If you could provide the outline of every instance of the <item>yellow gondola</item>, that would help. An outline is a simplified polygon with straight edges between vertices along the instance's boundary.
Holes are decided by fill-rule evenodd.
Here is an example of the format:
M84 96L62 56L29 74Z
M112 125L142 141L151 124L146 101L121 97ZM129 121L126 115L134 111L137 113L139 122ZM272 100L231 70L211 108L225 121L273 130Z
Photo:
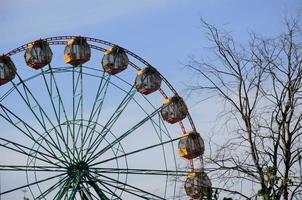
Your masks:
M184 134L180 140L179 139L178 148L178 152L181 157L188 159L193 159L202 155L203 155L205 149L204 142L199 133L195 132L189 132L185 134Z
M53 54L51 50L47 41L42 40L38 40L34 42L30 44L29 44L25 52L24 57L27 65L35 69L39 69L47 65L51 62Z
M67 46L65 47L64 54L64 59L65 63L72 64L70 65L77 66L83 64L88 61L90 60L91 55L91 51L90 47L85 38L79 36L69 40L67 43Z

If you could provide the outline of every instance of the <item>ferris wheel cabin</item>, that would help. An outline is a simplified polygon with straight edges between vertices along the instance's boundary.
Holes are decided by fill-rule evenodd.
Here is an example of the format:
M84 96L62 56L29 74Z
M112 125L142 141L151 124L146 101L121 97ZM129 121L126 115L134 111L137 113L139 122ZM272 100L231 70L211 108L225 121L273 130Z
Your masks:
M76 37L72 39L71 39L67 42L67 46L65 47L64 54L64 59L65 63L70 64L74 66L77 66L83 64L88 61L90 60L91 55L91 51L90 47L85 38L81 37Z
M191 172L188 176L185 182L185 184L184 186L186 194L192 198L193 199L204 199L204 198L208 199L212 199L212 189L211 187L212 185L210 180L206 173L204 172L196 171L198 172Z
M34 42L30 44L29 44L25 52L24 56L26 64L30 67L34 69L40 69L47 65L51 62L53 54L50 47L49 46L48 42L43 40L38 40Z
M138 91L139 92L145 95L147 95L156 91L161 87L162 78L161 77L157 70L151 66L149 66L139 71L138 70L137 75L135 81L135 86Z
M116 74L126 69L129 63L129 60L127 55L125 51L121 48L117 46L114 46L105 52L101 62L103 67L104 71L112 75Z
M9 82L15 78L16 72L16 68L14 64L10 58L9 56L3 55L1 56L0 57L0 85L3 85Z
M205 149L204 142L199 133L195 132L190 132L185 134L184 134L180 140L179 139L178 148L178 152L181 157L185 158L190 160L198 157L203 155Z
M161 110L161 114L164 120L171 124L173 124L182 120L187 116L188 112L187 106L186 105L182 98L178 96L174 96L170 98L166 100L165 100L163 108Z

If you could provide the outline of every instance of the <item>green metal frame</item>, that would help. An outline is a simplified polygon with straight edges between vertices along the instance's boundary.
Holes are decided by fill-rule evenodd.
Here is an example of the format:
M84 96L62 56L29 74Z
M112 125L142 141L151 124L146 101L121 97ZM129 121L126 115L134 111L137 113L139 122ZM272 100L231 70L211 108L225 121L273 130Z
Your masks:
M165 150L175 151L174 145L181 137L172 137L169 130L160 114L161 106L154 106L148 97L138 93L133 85L118 76L108 74L101 70L85 66L65 67L54 67L49 64L34 75L24 79L18 73L15 80L11 82L11 87L0 96L0 115L1 123L7 124L31 144L15 141L0 135L0 148L6 149L27 158L27 163L18 165L12 164L7 165L0 163L0 172L26 172L27 183L0 192L1 197L25 188L29 190L33 199L50 199L63 200L81 199L86 200L99 199L103 200L116 199L123 199L124 195L137 199L176 199L178 189L176 181L172 181L172 177L184 177L188 175L188 171L180 171L175 153L171 155L173 162L173 168L169 170L168 158ZM159 148L162 150L163 169L133 168L129 166L128 156L135 156L142 152L152 151ZM151 125L155 134L158 138L158 142L126 152L123 146L125 139L136 132L139 128L143 128L147 124ZM145 116L118 135L113 133L112 129L118 126L120 117L127 115L126 108L133 103ZM132 184L129 181L132 176L141 177L148 181L148 177L158 176L164 178L161 195ZM112 88L119 90L124 96L118 104L109 118L105 123L101 124L103 105L108 99L108 91ZM94 94L91 108L88 113L85 107L86 96L85 91L87 77L97 81L93 88ZM37 82L46 89L48 104L46 105L41 101L41 97L34 91L32 82ZM25 108L27 113L18 113L9 103L9 99L16 97ZM64 75L69 78L67 80L72 89L71 95L66 103L66 89L60 78ZM106 163L114 163L116 167L106 167ZM32 116L33 123L26 118L27 114ZM122 82L124 86L118 85L115 80ZM111 156L100 159L105 155L109 155L109 151ZM144 100L145 105L140 102L139 98ZM171 182L174 188L168 187ZM145 109L148 104L149 110Z
M0 165L0 171L23 171L27 173L28 183L24 185L0 193L2 195L28 187L35 199L48 199L51 195L55 199L73 199L77 198L88 199L122 199L123 193L142 199L167 199L166 196L159 196L127 183L127 177L132 175L139 176L157 175L167 177L165 185L165 195L168 183L168 177L179 176L186 176L188 172L168 169L167 163L164 169L143 169L129 168L127 163L126 168L101 168L102 164L123 159L127 160L127 156L162 146L165 163L165 146L179 140L179 138L172 139L159 113L162 107L155 108L147 98L146 102L154 107L153 113L148 113L140 103L134 98L137 93L133 85L126 92L124 97L101 130L98 123L109 86L116 87L109 74L99 71L99 79L92 108L87 121L84 116L84 107L83 76L96 76L87 72L90 68L83 66L71 68L53 68L49 64L48 69L42 69L39 74L25 80L18 75L18 82L12 82L13 88L0 103L0 116L8 123L33 142L34 146L30 147L4 138L0 138L0 146L28 157L27 165ZM122 148L121 141L149 121L159 138L159 143L155 144L126 153ZM110 131L124 112L129 102L134 102L147 115L126 131L118 136L112 141L106 141L106 136L114 134ZM6 98L13 95L19 96L41 128L42 132L37 130L11 109L4 104ZM63 89L58 83L56 74L65 74L72 74L72 114L70 119L67 108L64 104L62 95ZM49 96L50 103L49 108L44 108L29 87L31 80L40 78L45 87ZM71 165L76 165L83 160L87 165L87 169L75 168L75 172L71 175L67 173ZM114 152L114 157L95 162L98 158L109 150ZM61 173L46 179L40 179L38 173ZM45 189L41 184L59 177L63 177ZM126 175L126 180L112 179L109 174ZM50 118L47 113L51 110L54 114L54 119ZM163 135L169 136L170 140L163 141ZM34 173L35 179L31 181L30 173ZM36 190L31 187L36 186Z

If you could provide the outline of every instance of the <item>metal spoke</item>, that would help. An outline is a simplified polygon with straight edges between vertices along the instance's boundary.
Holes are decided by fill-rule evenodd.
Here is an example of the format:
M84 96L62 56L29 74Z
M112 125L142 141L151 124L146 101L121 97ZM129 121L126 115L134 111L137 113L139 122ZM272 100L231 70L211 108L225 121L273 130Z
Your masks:
M30 186L39 184L40 183L48 181L61 176L67 173L64 173L54 176L44 179L30 183L26 184L27 185L20 186L16 188L5 191L0 193L0 196L5 194L13 192L21 189L26 188Z
M103 200L109 200L109 199L103 192L99 187L96 182L98 181L93 177L90 176L88 177L89 181L90 182L88 182L95 191L100 199Z
M94 199L99 200L99 197L96 196L96 194L90 193L91 199L93 196Z
M31 112L34 116L37 121L41 126L44 130L46 135L48 135L53 144L52 146L56 148L60 153L65 161L67 162L66 156L67 157L68 157L64 152L60 150L60 149L55 142L51 136L50 136L46 127L46 123L44 118L48 119L47 120L51 125L53 129L54 131L55 129L56 134L60 135L58 131L44 110L33 95L25 83L17 73L17 75L20 80L21 85L22 83L23 89L25 94L23 95L21 91L19 90L17 85L14 82L13 84L18 93L21 97ZM37 113L35 113L33 109L35 107L37 107L39 111L39 115L40 115L39 117ZM36 105L32 105L29 99L29 97L31 97L35 104Z
M67 171L59 167L47 166L27 166L9 165L0 165L0 171L31 171L48 172L65 172Z
M59 186L67 180L67 176L57 182L55 184L48 188L37 197L34 198L37 200L39 200L44 198L53 191L59 187L61 187Z
M161 110L161 107L160 107L154 111L154 112L150 114L139 122L132 127L127 131L117 138L112 142L107 145L106 147L99 151L97 151L97 153L92 156L90 156L90 160L88 160L88 163L90 163L94 161L94 159L98 157L118 143L132 133L137 129L140 127L149 120Z
M162 170L146 169L142 169L118 168L91 168L91 171L95 172L99 174L130 174L143 175L147 175L170 176L186 176L191 172L189 171L168 170Z
M113 126L120 116L125 109L128 104L131 100L136 92L136 90L133 86L118 106L115 111L111 116L104 127L102 131L102 135L98 135L95 140L91 145L86 152L86 157L85 155L86 160L90 160L92 154L90 154L90 152L94 152L96 151L103 140L109 132L109 131ZM87 157L88 155L88 159Z
M0 113L0 116L8 122L26 136L32 141L47 152L54 158L58 160L60 160L56 155L51 147L51 146L55 147L55 145L37 131L15 114L7 108L1 104L0 103L0 107L4 113L5 114ZM34 132L39 138L44 140L47 145L49 149L49 150L38 142L38 141L33 135ZM12 117L13 118L15 118L18 120L13 121ZM24 127L23 129L20 125L21 123Z
M61 91L59 89L55 75L55 73L69 72L70 71L70 67L62 68L57 68L53 69L49 63L48 67L49 66L50 75L53 80L53 82L55 89L56 94L58 98L59 103L58 108L60 114L62 112L60 112L62 108L62 110L66 123L67 126L66 133L67 151L68 149L70 153L71 151L69 147L69 135L71 134L72 130L71 126L69 122L70 121L68 118L64 103L61 95Z
M46 154L36 150L34 150L30 148L8 140L3 138L0 138L0 142L0 146L6 148L15 152L20 153L29 157L31 157L35 159L37 159L46 163L49 163L55 165L59 167L61 167L60 165L50 160L49 158L52 158L56 160L57 161L59 161L60 160L56 158L51 156L51 155ZM34 155L29 153L24 150L26 150L31 151L35 153L37 153ZM37 157L36 155L38 154L42 156L44 158ZM2 140L3 143L1 143Z
M69 121L67 115L59 89L58 85L50 64L47 66L49 67L48 71L43 71L45 70L41 69L43 77L44 83L46 87L51 103L60 131L60 138L64 144L67 151L67 153L70 160L71 158L70 153L71 151L68 144L68 136L71 131L70 126L67 130L67 138L64 137L64 131L62 130L61 123L62 125L61 119L61 115L62 113L65 118L66 122L68 122ZM47 82L47 79L45 75L45 74L49 73L50 74L49 81L50 83ZM55 134L55 135L57 139L59 147L60 145L60 141L58 137L58 134ZM53 100L57 98L58 100L57 107L56 109L56 104Z
M9 90L0 97L0 102L1 102L12 93L15 89L14 87L11 87Z
M90 166L94 166L104 163L114 160L121 158L126 157L130 155L134 154L147 150L160 146L170 143L177 141L181 139L181 137L179 137L174 139L173 139L163 142L153 145L140 149L127 153L114 157L98 162L90 164Z
M83 123L84 121L84 98L83 89L84 91L83 84L83 68L81 64L80 73L80 100L81 98L80 108L81 112L80 110L81 116L80 115L81 121L81 125L79 129L78 134L80 131L80 153L79 160L83 160L82 159L84 153L83 151L84 145L83 147L84 131Z
M114 191L113 191L103 183L100 181L99 180L99 184L103 185L102 186L108 190L111 195L116 197L117 199L122 200L119 196L116 195Z
M57 200L62 200L64 196L68 193L69 188L72 183L72 180L68 178L67 181L65 181L63 185L60 189L58 193L55 195L54 199Z
M77 176L71 178L72 180L72 184L70 185L74 185L72 187L72 191L68 198L68 200L74 200L75 198L76 193L78 192L78 188L81 180L84 174L82 171L81 173L77 174Z
M121 187L111 184L105 181L103 182L105 185L109 185L108 186L116 188L124 192L128 193L137 197L141 197L140 198L149 200L151 199L144 196L137 194L133 192L130 191L132 190L125 189Z
M77 115L80 113L81 116L78 118L82 119L83 105L82 82L82 66L77 66L77 67L73 67L72 72L72 118L73 122L77 119ZM80 132L82 128L82 123L83 121L81 119L81 124L79 127L78 132L76 130L75 123L72 123L72 130L71 134L73 143L73 155L77 154L76 155L78 156L75 157L78 162L79 160L79 156L80 154L77 148L77 140ZM76 77L76 73L75 75L77 68L79 68L80 71ZM76 99L77 97L78 99L78 100Z
M121 146L116 147L118 148L113 147L111 147L115 150L117 151L113 153L117 154L119 152L124 152L124 150L121 150L120 147L123 149ZM81 121L80 123L80 120L76 120L74 123L77 125L80 125ZM95 133L100 135L102 133L96 130L94 131ZM104 138L105 142L110 143L106 138ZM112 136L116 139L117 138L113 133ZM87 149L85 148L81 148L85 151ZM95 124L100 125L98 123ZM86 124L85 127L87 126ZM86 120L85 122L87 122Z
M166 131L167 133L168 131L168 129L161 115L159 115L159 121L162 125L162 126ZM174 197L176 195L177 187L177 181L175 181L174 184L174 195L173 193ZM176 169L178 166L176 161L177 159L176 160L176 156L177 155L173 154L174 161L174 165ZM171 143L172 152L173 150L174 152L175 146L174 148L174 143ZM171 136L166 134L167 136L171 138ZM164 147L163 145L163 150L164 152ZM166 183L166 188L167 186L167 181ZM164 154L165 156L165 153L163 152ZM161 130L163 130L162 128Z
M86 126L85 134L83 140L83 145L84 147L86 143L89 138L89 142L88 145L90 146L92 142L94 133L97 126L97 124L100 115L107 91L111 76L107 73L103 72L103 75L100 82L93 105L89 118L87 128ZM92 127L88 134L88 128L89 130L90 126L92 126Z
M158 123L155 120L151 119L149 120L151 121L153 125L155 130L157 129L155 127L159 128L160 131L164 133L165 133L166 136L170 137L169 132L168 130L161 129L163 128L159 125L163 123L161 115L159 113L159 117L160 119ZM144 113L148 115L148 113L144 107L145 106L142 106L136 99L132 99L137 103L138 106ZM157 109L156 108L145 96L143 96L146 101L150 104L153 109Z
M79 192L80 192L80 196L82 200L93 200L92 195L88 189L82 184L81 183L82 186Z
M107 179L117 183L123 185L127 187L143 194L146 195L152 196L154 198L160 199L164 200L165 199L161 197L149 192L134 186L130 185L126 183L124 183L109 177L101 174L99 173L95 173L99 176ZM129 192L126 188L122 189L126 192ZM114 187L115 187L119 189L121 189L117 187L119 186L110 185ZM146 198L149 199L151 198ZM108 184L107 182L106 184ZM142 197L141 195L140 197Z

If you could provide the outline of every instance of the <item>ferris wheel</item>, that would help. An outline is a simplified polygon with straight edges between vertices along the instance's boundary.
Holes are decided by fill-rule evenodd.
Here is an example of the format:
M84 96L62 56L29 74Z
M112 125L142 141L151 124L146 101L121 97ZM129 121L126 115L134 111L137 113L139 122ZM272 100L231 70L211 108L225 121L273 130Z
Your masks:
M2 200L13 199L15 192L26 189L30 192L30 199L79 199L86 200L99 199L104 200L119 199L194 199L211 198L211 183L203 167L204 142L194 125L184 100L156 68L134 53L118 45L100 39L78 36L57 36L33 41L17 48L0 57L0 150L1 196Z

